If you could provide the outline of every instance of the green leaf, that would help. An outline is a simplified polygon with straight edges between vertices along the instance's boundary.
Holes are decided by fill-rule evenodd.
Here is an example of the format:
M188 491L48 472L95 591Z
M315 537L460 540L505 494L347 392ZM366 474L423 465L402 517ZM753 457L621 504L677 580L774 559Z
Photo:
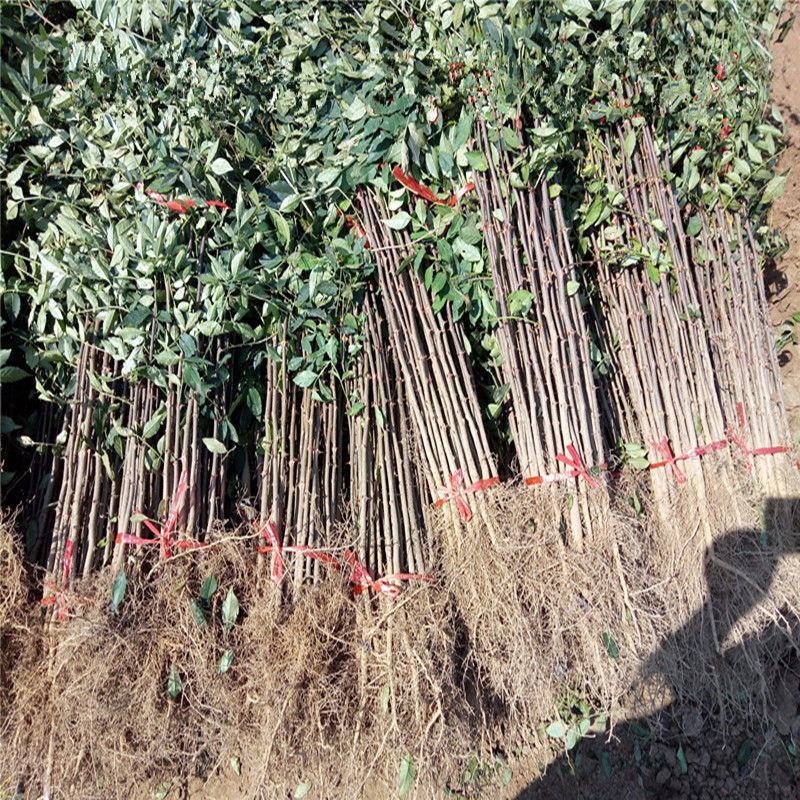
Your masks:
M562 4L563 10L574 15L581 20L587 19L593 12L593 8L590 0L562 0Z
M414 760L411 754L407 753L401 761L397 779L397 789L399 798L405 798L410 792L413 785L416 770Z
M380 693L379 700L379 708L384 715L388 713L390 696L390 688L389 684L385 684L382 688Z
M578 742L580 738L580 733L578 728L574 725L570 726L566 733L565 742L565 746L567 750L571 750L575 747Z
M559 739L564 738L566 731L566 725L559 719L550 723L545 730L545 733L552 738Z
M192 616L196 623L201 629L207 626L207 619L205 610L202 607L196 600L192 599L190 604Z
M579 281L571 280L566 283L566 291L568 296L572 296L577 293L580 287Z
M752 740L749 738L745 738L741 743L737 753L736 761L741 770L746 766L752 755L754 750Z
M144 439L148 439L155 435L160 429L166 415L166 410L162 408L153 415L143 428L142 435Z
M262 412L262 403L259 391L254 387L249 387L247 393L247 406L255 419L260 419Z
M453 251L467 261L471 263L476 263L481 261L481 253L476 246L469 244L459 237L456 240L453 245Z
M512 316L524 317L529 313L532 305L533 296L532 293L526 290L517 290L508 294L506 301L509 314Z
M223 603L221 612L224 629L226 633L233 627L239 615L240 607L238 600L232 588L230 588Z
M110 609L112 614L116 615L123 600L126 592L127 581L125 571L121 570L116 576L112 584L112 592Z
M316 177L323 188L331 184L338 178L341 173L340 169L332 167L321 170Z
M686 234L690 236L696 236L702 229L702 221L700 215L693 215L689 220L686 229Z
M213 453L220 454L227 454L227 449L225 445L217 439L210 437L204 437L202 440L207 449Z
M182 680L178 671L174 664L171 666L167 681L167 687L168 695L171 700L176 700L182 692L183 688Z
M290 229L285 217L280 212L270 208L269 212L280 239L285 246L288 246L290 241Z
M478 171L484 171L488 169L488 163L484 153L477 151L471 151L467 153L467 160L471 169Z
M317 374L311 370L305 370L293 376L294 383L302 388L309 388L317 379Z
M522 143L518 134L515 130L507 127L501 128L501 134L503 141L507 148L516 150L520 148Z
M165 800L174 786L173 781L163 781L157 786L153 796L153 800Z
M596 195L592 201L586 213L583 225L583 230L586 230L596 223L600 217L604 204L603 198L600 195Z
M648 260L646 264L646 269L648 276L652 282L657 284L660 283L661 277L661 273L657 265L652 262L653 261Z
M241 762L238 756L233 756L230 760L231 769L237 776L241 776Z
M29 377L29 373L21 368L14 366L4 366L0 368L0 384L4 384L13 383Z
M389 219L385 220L387 226L394 230L401 230L405 228L411 220L411 216L405 211L400 211Z
M619 651L618 646L613 637L607 631L603 631L602 638L603 644L609 657L614 661L619 661Z
M688 770L688 765L687 761L682 744L680 744L676 754L677 760L679 764L681 774L687 774Z
M352 121L357 121L363 118L367 113L367 107L359 96L354 100L343 113L344 117Z
M211 169L216 175L223 175L233 170L231 164L226 159L219 157L212 162Z
M225 650L220 659L218 667L218 671L220 675L225 674L230 667L232 662L234 653L231 649Z
M311 787L310 783L302 782L296 786L293 795L293 800L301 800L306 797Z
M781 175L775 175L768 183L762 195L761 202L767 205L772 203L772 202L783 194L787 178L786 174Z
M206 577L200 589L200 597L206 604L210 603L211 598L218 586L216 577L213 574Z
M636 134L634 129L631 129L627 134L625 138L624 144L624 148L626 155L630 158L635 150L636 144Z

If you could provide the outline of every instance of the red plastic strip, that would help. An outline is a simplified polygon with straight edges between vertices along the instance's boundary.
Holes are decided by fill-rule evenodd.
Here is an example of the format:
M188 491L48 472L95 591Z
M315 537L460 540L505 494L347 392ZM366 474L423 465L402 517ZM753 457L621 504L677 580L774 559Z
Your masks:
M648 465L650 470L663 466L670 466L677 483L682 484L686 482L686 477L680 469L678 465L678 459L674 456L667 437L663 437L659 442L652 442L651 444L658 454L664 457L664 461Z
M583 478L591 488L599 488L599 484L591 476L579 456L574 444L569 444L567 447L568 456L560 453L555 455L557 460L572 468L571 477L579 478Z
M451 196L449 203L450 207L455 207L465 195L475 189L475 184L472 182L468 182L465 186L457 190L455 194Z
M365 247L369 250L370 246L365 230L354 217L344 214L341 210L337 208L336 213L344 218L346 224L350 229L354 231L357 236L366 240Z
M759 455L770 455L790 452L790 448L784 446L764 447L756 448L752 449L748 446L746 436L746 422L743 402L739 402L737 405L739 427L738 431L730 425L726 430L726 435L730 443L737 446L741 451L747 463L748 470L752 470L752 456Z
M74 541L68 540L65 545L63 560L62 586L60 590L55 583L51 581L45 583L44 588L52 593L40 599L40 605L45 607L52 606L56 606L56 620L59 622L65 621L70 615L70 610L67 598L67 592L74 548Z
M273 582L278 583L283 579L284 573L284 562L282 554L282 547L280 539L278 535L276 526L273 522L269 522L266 526L262 527L260 532L263 538L272 546L274 554L271 573Z
M277 584L284 576L283 553L296 553L326 563L339 571L343 571L346 564L350 569L349 581L354 584L354 596L364 591L369 590L395 598L400 594L401 588L391 581L406 581L433 582L433 576L424 574L406 573L394 573L375 580L353 551L345 549L342 562L330 553L303 545L282 545L273 522L260 529L261 535L271 543L258 548L259 553L272 553L276 556L273 566L272 578ZM280 571L275 569L280 559Z
M472 518L473 514L465 498L465 493L473 493L499 485L500 481L498 477L493 477L486 479L480 480L467 487L464 486L463 469L459 469L449 477L449 488L440 489L442 496L434 502L434 506L438 508L450 500L454 501L462 521L469 522Z
M421 184L410 175L404 172L398 164L392 168L392 173L397 180L410 191L430 203L455 207L462 197L475 189L474 183L470 182L460 189L454 194L447 198L440 198L429 188Z
M141 191L153 202L170 210L180 214L186 214L189 208L193 208L197 206L196 201L190 198L183 198L180 200L170 200L160 193L149 189L144 189L143 183L139 182L136 187ZM224 210L231 210L231 208L225 201L217 200L205 200L205 205Z
M160 545L162 559L166 560L172 557L173 549L180 549L185 550L206 548L211 544L188 539L175 540L174 535L178 520L184 504L188 483L187 471L184 469L170 504L169 513L166 521L163 526L159 527L148 519L143 520L144 526L153 534L153 538L140 537L127 533L117 533L116 544L147 545Z
M62 585L65 590L68 588L69 579L73 554L74 543L71 539L66 542L63 558L63 574Z
M346 550L344 554L344 561L351 569L350 581L355 585L353 592L356 596L364 591L371 590L378 594L384 594L392 598L398 597L403 589L391 581L406 581L433 582L433 576L425 574L405 573L394 573L375 580L353 551Z

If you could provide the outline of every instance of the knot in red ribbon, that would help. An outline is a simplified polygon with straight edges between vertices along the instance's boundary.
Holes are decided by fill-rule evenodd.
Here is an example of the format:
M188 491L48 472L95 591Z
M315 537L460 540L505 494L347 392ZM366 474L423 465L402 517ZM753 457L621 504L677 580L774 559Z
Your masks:
M188 483L187 472L184 468L171 502L167 519L163 526L159 527L146 518L142 521L146 528L153 534L153 538L140 537L127 533L117 533L116 544L149 545L160 545L161 558L167 560L171 558L173 553L173 548L186 550L204 548L211 545L190 539L175 540L174 536L179 517L183 507Z
M467 523L472 519L473 513L465 498L465 493L472 493L499 485L500 481L498 477L494 477L479 480L469 486L464 487L464 479L463 470L460 468L449 477L449 488L439 489L440 498L435 501L434 507L440 507L450 500L454 501L462 520Z
M364 591L371 590L378 594L383 594L391 598L397 598L401 593L403 589L393 581L406 581L433 582L432 575L409 573L395 573L375 579L361 562L353 551L346 550L344 554L344 561L351 569L350 581L354 584L353 595L359 595Z
M469 522L473 517L472 511L465 499L463 486L464 482L463 470L459 469L449 477L449 491L443 490L445 493L441 499L436 503L437 507L444 504L448 500L453 500L460 516L464 522Z
M651 444L659 455L663 456L665 460L661 464L655 465L651 465L651 468L658 466L664 466L669 465L672 471L677 483L682 484L686 482L686 477L677 464L677 460L673 453L667 437L665 436L658 442L652 442Z
M737 446L741 451L747 465L748 470L752 471L752 456L759 455L770 455L789 452L789 448L784 446L766 447L755 448L751 449L747 444L745 415L743 402L737 403L738 421L739 425L738 432L733 426L729 426L726 430L726 437L730 443Z
M395 573L375 580L353 551L345 550L342 562L330 553L303 545L282 545L274 522L260 528L260 534L269 543L258 548L258 553L273 553L275 557L272 569L272 580L277 584L282 580L285 571L283 553L294 553L322 561L338 571L344 571L345 565L350 568L349 582L354 584L353 593L357 595L368 590L394 598L398 597L402 590L394 581L409 581L432 582L434 577L425 574Z
M598 488L599 484L593 479L588 470L581 460L574 444L570 444L566 447L568 455L562 453L556 454L556 459L567 466L572 468L571 477L579 478L583 478L591 488Z
M272 581L277 584L282 580L285 572L282 544L277 532L277 528L273 522L269 522L266 526L262 527L260 532L263 537L268 543L269 549L265 552L273 552L273 557L271 573ZM260 548L261 553L265 551Z
M56 584L52 582L47 582L44 587L52 593L42 598L39 605L46 606L55 606L56 610L56 620L60 622L66 620L69 615L69 607L66 592L68 588L74 545L73 540L68 540L65 544L63 559L63 566L62 585L60 591Z

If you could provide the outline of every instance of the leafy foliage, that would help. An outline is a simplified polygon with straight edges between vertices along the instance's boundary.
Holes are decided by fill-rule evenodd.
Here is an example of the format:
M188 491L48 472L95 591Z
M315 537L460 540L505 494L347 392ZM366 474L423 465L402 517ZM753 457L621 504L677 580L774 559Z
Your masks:
M544 173L572 216L580 256L586 255L586 231L605 224L620 195L597 175L585 155L602 131L620 119L653 126L670 155L672 175L683 204L746 206L762 217L785 180L772 172L781 148L781 114L768 104L769 56L765 41L777 23L778 0L699 0L669 9L641 0L553 0L547 3L434 0L430 3L369 1L357 11L339 3L315 7L299 0L260 0L254 3L74 0L73 4L35 2L4 4L0 154L7 190L3 214L4 315L19 337L25 364L0 364L3 383L34 376L38 396L59 402L72 392L81 342L90 341L112 360L122 378L166 387L175 364L207 417L222 417L219 433L203 440L212 453L224 454L255 438L264 399L259 377L265 358L284 359L297 384L325 400L360 352L360 299L374 272L366 241L346 221L356 193L366 188L384 195L390 227L410 232L416 251L407 267L420 273L437 312L447 306L466 326L473 358L489 368L498 355L492 335L498 312L474 200L467 193L454 205L425 202L399 183L391 168L398 166L439 197L449 197L488 165L473 139L475 119L491 120L491 147L508 157L510 185L523 185ZM157 467L163 405L140 431L114 423L106 446L120 451L129 435L154 441L150 466ZM646 261L653 281L671 269L658 253L644 250L627 257ZM520 294L508 300L512 314L526 317L530 301ZM489 416L498 417L503 387L491 386ZM569 293L591 293L591 275L571 283ZM595 345L598 372L604 370L604 353ZM112 399L101 413L119 415ZM624 145L636 149L635 132Z

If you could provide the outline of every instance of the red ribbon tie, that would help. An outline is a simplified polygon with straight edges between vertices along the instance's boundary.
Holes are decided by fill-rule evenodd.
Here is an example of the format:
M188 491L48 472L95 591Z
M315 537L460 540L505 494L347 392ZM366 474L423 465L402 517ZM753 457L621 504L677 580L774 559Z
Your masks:
M168 517L161 529L146 518L142 521L146 528L152 533L154 538L139 537L128 533L117 533L116 544L149 545L160 544L161 558L166 560L172 557L173 549L196 549L208 547L210 544L188 539L174 540L174 534L184 503L188 483L187 470L184 468L171 502Z
M392 169L392 173L397 180L410 191L430 203L455 207L462 197L475 189L474 183L470 182L460 189L454 194L447 198L440 198L429 188L421 184L410 175L404 172L398 164Z
M748 446L746 436L746 423L743 403L739 402L737 405L739 427L738 431L731 426L726 429L726 435L729 442L740 449L746 461L748 470L752 471L752 456L759 455L769 455L789 452L789 448L784 446L764 447L752 449Z
M556 454L556 459L567 466L572 468L571 477L579 478L583 478L591 488L599 488L599 484L594 480L581 460L573 443L567 446L568 456L562 453Z
M677 464L677 460L672 451L667 437L665 436L658 442L652 442L652 445L658 454L663 456L665 460L658 464L652 464L650 468L669 465L672 471L677 483L682 484L686 482L686 477Z

